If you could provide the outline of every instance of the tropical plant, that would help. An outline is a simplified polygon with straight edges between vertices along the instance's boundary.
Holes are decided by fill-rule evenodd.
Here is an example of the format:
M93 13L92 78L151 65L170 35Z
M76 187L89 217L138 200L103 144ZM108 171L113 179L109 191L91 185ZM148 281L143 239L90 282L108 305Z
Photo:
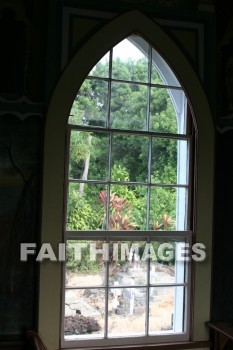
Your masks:
M118 197L115 193L111 193L113 194L110 194L109 206L110 210L109 221L109 226L110 230L131 230L138 226L135 222L131 221L131 207L130 203L126 201L123 197ZM101 203L102 203L105 209L105 216L106 218L107 202L107 192L105 191L101 191L99 195L99 199Z

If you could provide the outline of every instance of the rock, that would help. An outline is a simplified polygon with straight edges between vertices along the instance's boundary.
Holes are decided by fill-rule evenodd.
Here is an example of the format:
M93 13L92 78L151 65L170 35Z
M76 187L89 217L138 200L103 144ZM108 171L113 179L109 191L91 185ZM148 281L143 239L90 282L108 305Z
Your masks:
M77 334L82 334L96 332L101 330L101 328L97 320L96 320L92 317L86 317L82 315L78 314L74 315L76 316L71 316L65 317L65 333L66 335Z

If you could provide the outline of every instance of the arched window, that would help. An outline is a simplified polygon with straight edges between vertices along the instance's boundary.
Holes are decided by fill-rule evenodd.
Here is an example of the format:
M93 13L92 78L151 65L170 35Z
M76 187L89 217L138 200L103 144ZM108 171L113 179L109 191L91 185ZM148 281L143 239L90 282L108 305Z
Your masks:
M48 349L75 347L92 347L116 344L141 344L174 341L188 341L187 347L208 347L208 331L204 325L210 316L210 294L213 182L214 135L211 114L205 94L197 76L185 56L159 26L138 11L132 11L114 18L98 31L82 45L64 70L52 95L47 113L44 144L44 169L41 241L51 243L56 253L56 246L64 240L67 244L67 264L45 261L40 265L39 306L38 330ZM190 245L196 241L202 243L208 248L206 262L194 264L185 261L185 243ZM124 37L133 45L130 50L132 65L128 66L127 59L122 63L116 53L118 45L124 45ZM66 328L65 317L70 317L71 329L75 315L79 321L74 327L75 333ZM136 48L138 53L137 60L132 53ZM85 278L85 269L92 280ZM177 261L180 254L184 260ZM190 271L191 264L196 267Z
M67 127L66 209L64 239L67 246L63 307L64 313L62 332L64 346L71 342L73 346L93 346L98 338L98 345L108 345L189 340L190 294L190 264L183 257L181 250L192 242L192 226L190 222L190 211L192 207L192 185L193 177L190 171L192 142L194 130L186 96L179 82L170 68L162 58L141 36L135 34L128 37L110 50L92 69L82 84L72 105Z

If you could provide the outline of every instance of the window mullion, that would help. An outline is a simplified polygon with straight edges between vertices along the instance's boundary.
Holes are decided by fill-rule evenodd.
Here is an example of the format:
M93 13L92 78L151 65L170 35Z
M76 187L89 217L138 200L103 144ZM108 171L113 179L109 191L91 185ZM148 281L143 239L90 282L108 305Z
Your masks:
M188 182L189 186L188 188L187 215L187 229L195 231L195 227L193 227L195 221L193 215L196 212L192 209L195 203L195 192L193 191L195 187L193 179L193 168L195 168L195 159L193 150L195 147L195 138L193 135L193 137L188 143L187 155L188 159L188 172L189 170L188 177Z
M105 323L104 338L107 339L108 337L108 311L109 293L109 248L108 251L108 258L105 264L106 268L105 275L106 280L105 281L105 316L104 314L105 319ZM109 243L109 236L107 236L107 243Z
M133 83L137 85L154 87L157 88L174 90L181 91L183 91L183 88L172 85L168 85L152 83L142 82L138 81L134 81ZM85 79L90 80L94 80L109 81L109 78L94 76L89 76ZM133 82L131 80L127 80L121 79L111 78L112 83L113 82L120 83L124 83L126 84L131 83Z
M108 231L109 227L109 215L110 205L111 187L111 173L112 155L112 139L113 135L114 134L110 133L109 144L109 155L108 172L108 180L107 195L106 212L106 228Z
M75 179L72 178L68 179L69 183L87 183L98 184L105 185L103 184L109 185L107 184L130 185L135 185L151 187L155 187L176 188L185 188L189 189L191 187L188 185L184 184L180 184L170 183L172 184L166 183L157 183L159 182L151 183L145 182L125 181L116 181L112 180L108 181L96 180L91 180Z
M152 139L153 138L149 137L149 147L148 164L148 181L147 198L147 205L146 222L146 230L149 230L149 225L150 209L150 205L151 187L151 169L152 163L151 165L152 159Z
M145 332L147 337L149 333L149 324L150 306L150 258L148 258L147 261L147 280L146 291L147 289L146 298L146 313L145 318L146 316L145 325ZM150 244L150 239L148 235L147 238L147 243Z
M65 162L65 170L66 168L65 174L64 198L64 202L63 219L63 242L64 240L64 233L67 228L67 221L68 203L69 185L69 172L70 154L70 141L71 133L72 129L68 128L67 127L66 136L66 140L65 149L66 153Z
M111 87L112 83L111 79L112 75L112 57L113 53L112 50L113 52L112 48L110 51L109 64L109 77L110 77L108 85L108 103L107 120L107 128L110 128L110 119L111 103Z
M147 107L147 130L149 133L150 117L150 110L151 90L151 85L150 87L151 82L152 62L152 49L151 45L149 45L148 52L148 80L149 84L148 88ZM149 144L148 165L148 184L152 183L151 182L151 166L152 166L151 162L152 154L152 139L153 138L149 137ZM146 229L149 230L149 225L150 207L150 203L151 187L149 184L147 191L147 203L146 224ZM148 320L147 323L147 330L146 334L148 334ZM148 300L149 300L149 293L148 295ZM149 278L148 280L148 285L149 283ZM148 301L148 305L149 305L149 301ZM149 270L149 265L148 268Z
M152 61L152 48L149 44L148 55L148 81L149 83L147 91L147 131L149 131L150 119L150 107L151 89L151 85L150 87L151 79Z
M108 169L108 181L107 194L106 213L106 228L108 231L109 227L109 218L110 198L110 187L111 173L112 153L112 133L110 133L109 144L109 150ZM110 123L111 103L111 90L112 66L113 51L112 47L110 51L109 64L109 74L110 80L109 78L108 93L108 105L107 124L107 128L110 128Z
M187 141L187 173L188 171L187 177L188 187L186 191L187 191L187 198L185 211L187 212L185 220L186 220L185 224L185 228L189 230L190 228L191 220L191 207L192 209L191 202L191 185L192 177L191 166L192 162L191 157L192 145L192 141L191 140Z
M165 138L177 140L190 140L192 137L192 135L179 134L164 132L159 132L140 130L136 130L122 129L106 128L90 126L82 125L75 125L73 124L68 127L69 128L80 131L96 132L100 132L105 133L114 132L120 134L144 136L149 136L159 138Z
M147 88L147 112L146 129L149 133L150 127L150 112L151 90L151 81L152 59L152 49L151 45L149 45L148 52L148 80L149 84ZM149 324L150 296L150 259L147 259L147 282L146 291L147 289L146 298L147 298L146 303L146 311L145 318L146 316L145 325L145 333L147 337L149 333ZM151 186L149 185L147 189L147 203L146 224L146 229L149 230L150 205ZM150 137L148 138L149 144L148 165L148 184L152 183L151 182L151 162L152 142L152 138ZM149 237L147 237L147 243L151 242L150 241Z

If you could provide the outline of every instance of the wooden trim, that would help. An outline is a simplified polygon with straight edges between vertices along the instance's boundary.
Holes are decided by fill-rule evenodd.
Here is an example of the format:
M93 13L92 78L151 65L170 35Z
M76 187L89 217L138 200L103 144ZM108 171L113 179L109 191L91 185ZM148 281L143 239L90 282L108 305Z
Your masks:
M231 341L232 343L233 339L233 327L231 323L222 321L217 321L219 322L207 322L207 324L211 330L210 335L213 343L212 348L214 350L223 350L228 342Z
M233 325L231 323L227 322L208 322L207 324L209 327L217 332L222 334L226 336L230 339L233 340Z
M156 344L134 345L119 346L105 347L101 347L102 348L101 349L108 350L115 350L120 349L125 350L123 349L138 350L162 350L167 349L172 350L189 349L206 348L210 348L210 342L208 341L191 341L189 342L184 342ZM77 350L99 350L100 348L100 347L93 347L89 348L80 348ZM58 350L68 350L62 348ZM76 349L72 349L70 350L74 350Z

